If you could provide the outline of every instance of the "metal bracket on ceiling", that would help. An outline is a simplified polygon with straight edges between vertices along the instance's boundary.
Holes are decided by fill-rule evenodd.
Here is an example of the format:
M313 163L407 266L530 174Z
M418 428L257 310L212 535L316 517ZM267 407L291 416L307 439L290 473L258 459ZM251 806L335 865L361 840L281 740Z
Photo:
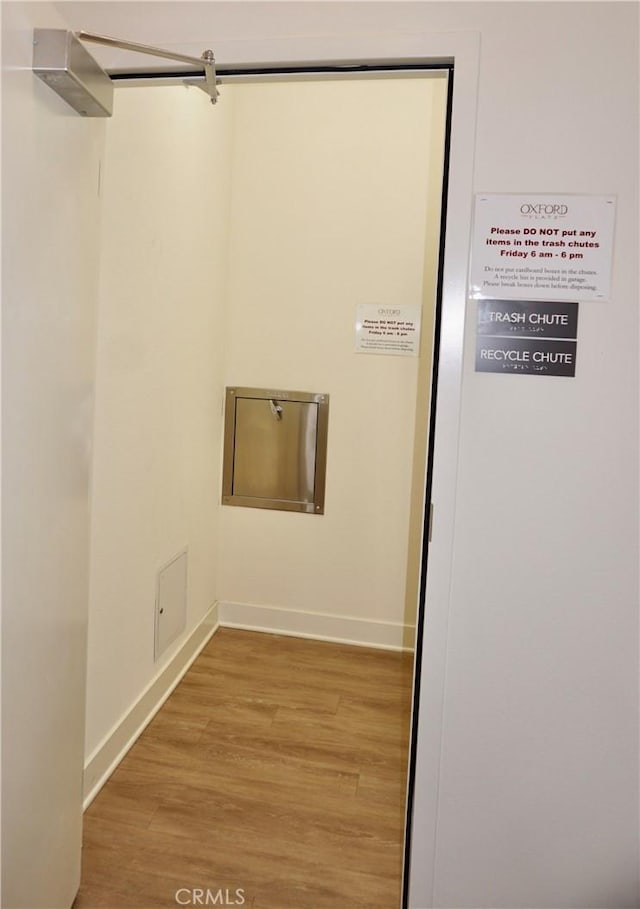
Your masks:
M81 42L90 42L197 66L204 74L204 82L185 77L186 84L195 84L209 95L212 105L218 101L218 95L214 56L212 50L205 50L200 59L150 46L80 31L76 33L54 29L34 29L33 71L75 110L84 116L91 117L111 116L113 108L113 85L110 77L88 52Z

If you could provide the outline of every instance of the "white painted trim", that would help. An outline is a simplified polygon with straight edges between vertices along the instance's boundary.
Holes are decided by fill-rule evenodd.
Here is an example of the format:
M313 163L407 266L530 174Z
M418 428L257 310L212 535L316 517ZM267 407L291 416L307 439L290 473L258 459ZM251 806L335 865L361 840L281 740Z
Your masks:
M176 687L219 626L217 603L210 609L173 658L156 676L149 684L132 707L110 731L86 761L83 776L83 811L89 806L109 777Z
M424 56L447 54L454 60L453 104L452 115L440 346L432 483L433 519L428 554L422 652L420 661L419 712L413 733L416 741L412 823L409 850L409 892L407 909L429 909L434 906L437 858L439 789L447 666L449 614L453 576L453 561L463 368L463 354L473 193L473 184L480 49L480 34L470 33L424 36Z
M272 606L220 601L218 605L220 626L277 634L392 650L412 650L416 627L403 624L327 614L312 613Z

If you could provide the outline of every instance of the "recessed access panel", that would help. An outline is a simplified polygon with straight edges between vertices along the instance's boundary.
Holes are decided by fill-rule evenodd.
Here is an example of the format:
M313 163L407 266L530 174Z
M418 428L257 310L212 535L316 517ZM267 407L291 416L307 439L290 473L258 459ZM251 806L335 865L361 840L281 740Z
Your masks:
M155 639L154 660L158 659L186 628L187 598L187 564L188 552L186 548L171 560L158 574L157 579L155 625Z
M324 509L329 395L323 394L255 388L232 387L226 389L225 438L222 504L322 514Z

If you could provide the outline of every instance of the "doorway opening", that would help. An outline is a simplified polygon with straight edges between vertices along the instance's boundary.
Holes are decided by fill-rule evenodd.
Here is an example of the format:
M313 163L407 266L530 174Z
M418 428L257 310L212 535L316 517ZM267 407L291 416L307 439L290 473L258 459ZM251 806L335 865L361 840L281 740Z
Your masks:
M143 592L142 565L147 574L187 544L190 558L191 628L215 589L222 624L297 634L303 622L301 634L376 646L414 649L419 667L426 561L425 503L430 502L442 265L452 68L415 66L266 72L220 72L224 96L208 117L219 117L225 103L225 80L233 97L232 136L212 149L201 134L198 158L183 157L186 122L174 99L171 114L147 92L144 120L135 106L135 90L122 89L118 98L128 110L128 127L120 131L118 108L108 138L104 180L105 232L96 407L96 438L88 695L89 734L98 743L111 710L100 667L116 655L108 650L110 618L99 602L120 580ZM325 516L277 515L220 507L221 419L208 417L227 384L321 390L332 396ZM354 336L357 305L374 305L386 310L422 305L420 356L355 351ZM149 149L162 133L183 174L175 185L166 159L155 159ZM184 281L185 260L196 253L208 268ZM200 223L183 205L198 195L203 200ZM118 510L126 496L136 515L133 527ZM157 118L152 136L132 135L132 124L149 131L148 115ZM184 475L191 463L193 475L171 490L173 469ZM215 200L204 186L203 177L226 190ZM133 449L139 465L147 465L144 483L129 460ZM193 454L191 446L205 435L207 456ZM198 326L189 323L190 305L201 306ZM146 206L147 223L132 217L131 201L138 211ZM408 817L410 822L414 771L409 772ZM430 153L434 122L438 123L437 153ZM185 514L198 501L197 528ZM193 398L193 383L204 380L204 392ZM144 175L157 190L145 197ZM367 110L368 127L353 118ZM202 306L201 293L208 285L211 299ZM146 495L146 512L133 504ZM213 540L218 549L215 560L208 556ZM212 275L225 260L224 275ZM419 702L414 692L414 725Z

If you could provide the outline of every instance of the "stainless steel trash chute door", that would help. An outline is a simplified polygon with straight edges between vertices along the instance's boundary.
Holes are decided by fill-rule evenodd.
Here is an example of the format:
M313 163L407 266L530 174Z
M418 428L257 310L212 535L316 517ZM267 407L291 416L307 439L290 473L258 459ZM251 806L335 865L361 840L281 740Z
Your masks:
M329 396L324 394L266 389L233 387L226 390L224 466L222 504L322 514L324 509Z

